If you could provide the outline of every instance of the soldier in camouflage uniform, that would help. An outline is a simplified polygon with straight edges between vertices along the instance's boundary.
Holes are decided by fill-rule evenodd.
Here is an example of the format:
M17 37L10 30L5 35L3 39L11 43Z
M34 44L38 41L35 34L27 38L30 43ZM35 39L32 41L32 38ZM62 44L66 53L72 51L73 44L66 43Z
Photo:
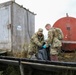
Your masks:
M63 40L64 36L62 30L60 28L55 28L55 36L59 40L59 45L61 43L61 46L62 46L62 42L61 42ZM58 53L60 55L61 54L61 47L60 48L58 48ZM60 45L59 46L60 46Z
M48 30L48 37L47 41L46 46L51 45L50 50L50 60L53 61L58 61L58 54L60 49L62 45L61 41L63 38L63 34L60 28L55 28L50 26L52 25L48 24L44 27ZM61 31L61 33L60 34L57 32ZM61 36L61 34L62 34L62 35Z
M30 58L34 57L33 60L35 58L36 60L36 55L38 52L39 47L42 47L44 40L43 30L44 29L40 28L38 30L31 38L28 50L28 58Z

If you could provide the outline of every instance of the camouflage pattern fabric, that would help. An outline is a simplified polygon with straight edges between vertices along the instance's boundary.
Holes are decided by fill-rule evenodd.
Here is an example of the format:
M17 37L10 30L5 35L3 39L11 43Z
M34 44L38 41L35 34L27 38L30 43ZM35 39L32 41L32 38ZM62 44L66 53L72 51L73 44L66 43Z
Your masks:
M58 54L59 51L57 51L61 48L62 44L61 40L63 39L63 34L60 28L51 28L48 32L48 38L46 43L47 47L50 43L51 44L50 53L51 54L53 55Z
M33 55L37 53L38 53L38 48L41 47L42 47L44 40L44 35L42 33L42 36L39 36L36 32L31 38L28 50L28 58L29 58Z
M62 45L61 41L55 37L54 38L52 44L50 51L50 54L53 55L58 54L59 51Z
M59 28L55 28L55 36L60 40L62 40L64 37L62 30Z
M53 47L55 48L63 46L62 45L62 44L60 40L58 38L54 37L53 39L52 46Z
M56 29L52 28L48 31L48 39L46 41L46 45L49 46L49 44L52 44L54 36L55 30Z

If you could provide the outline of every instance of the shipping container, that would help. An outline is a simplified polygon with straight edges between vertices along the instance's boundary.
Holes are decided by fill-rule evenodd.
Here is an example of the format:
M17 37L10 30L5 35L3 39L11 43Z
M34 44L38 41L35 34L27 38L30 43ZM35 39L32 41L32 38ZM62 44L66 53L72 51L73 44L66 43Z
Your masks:
M35 14L22 6L23 5L20 5L13 1L7 1L9 2L1 3L0 6L0 50L5 50L12 51L16 52L14 51L19 51L23 50L23 46L26 42L27 45L30 41L30 38L35 31Z

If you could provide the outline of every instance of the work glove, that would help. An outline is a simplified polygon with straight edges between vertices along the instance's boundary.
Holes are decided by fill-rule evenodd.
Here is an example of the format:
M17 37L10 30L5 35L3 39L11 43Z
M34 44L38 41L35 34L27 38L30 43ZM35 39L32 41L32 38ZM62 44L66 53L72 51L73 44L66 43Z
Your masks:
M46 45L46 44L41 47L45 49L46 47L47 49Z

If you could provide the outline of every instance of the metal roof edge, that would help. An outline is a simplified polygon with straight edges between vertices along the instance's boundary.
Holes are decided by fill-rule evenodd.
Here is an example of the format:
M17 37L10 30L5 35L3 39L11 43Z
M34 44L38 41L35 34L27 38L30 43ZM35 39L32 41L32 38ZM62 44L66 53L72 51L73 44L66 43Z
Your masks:
M37 15L33 12L32 12L28 9L24 7L22 6L24 5L21 5L13 1L6 1L8 2L0 3L0 8L10 5L14 3L21 7L22 8L26 10L35 15Z

